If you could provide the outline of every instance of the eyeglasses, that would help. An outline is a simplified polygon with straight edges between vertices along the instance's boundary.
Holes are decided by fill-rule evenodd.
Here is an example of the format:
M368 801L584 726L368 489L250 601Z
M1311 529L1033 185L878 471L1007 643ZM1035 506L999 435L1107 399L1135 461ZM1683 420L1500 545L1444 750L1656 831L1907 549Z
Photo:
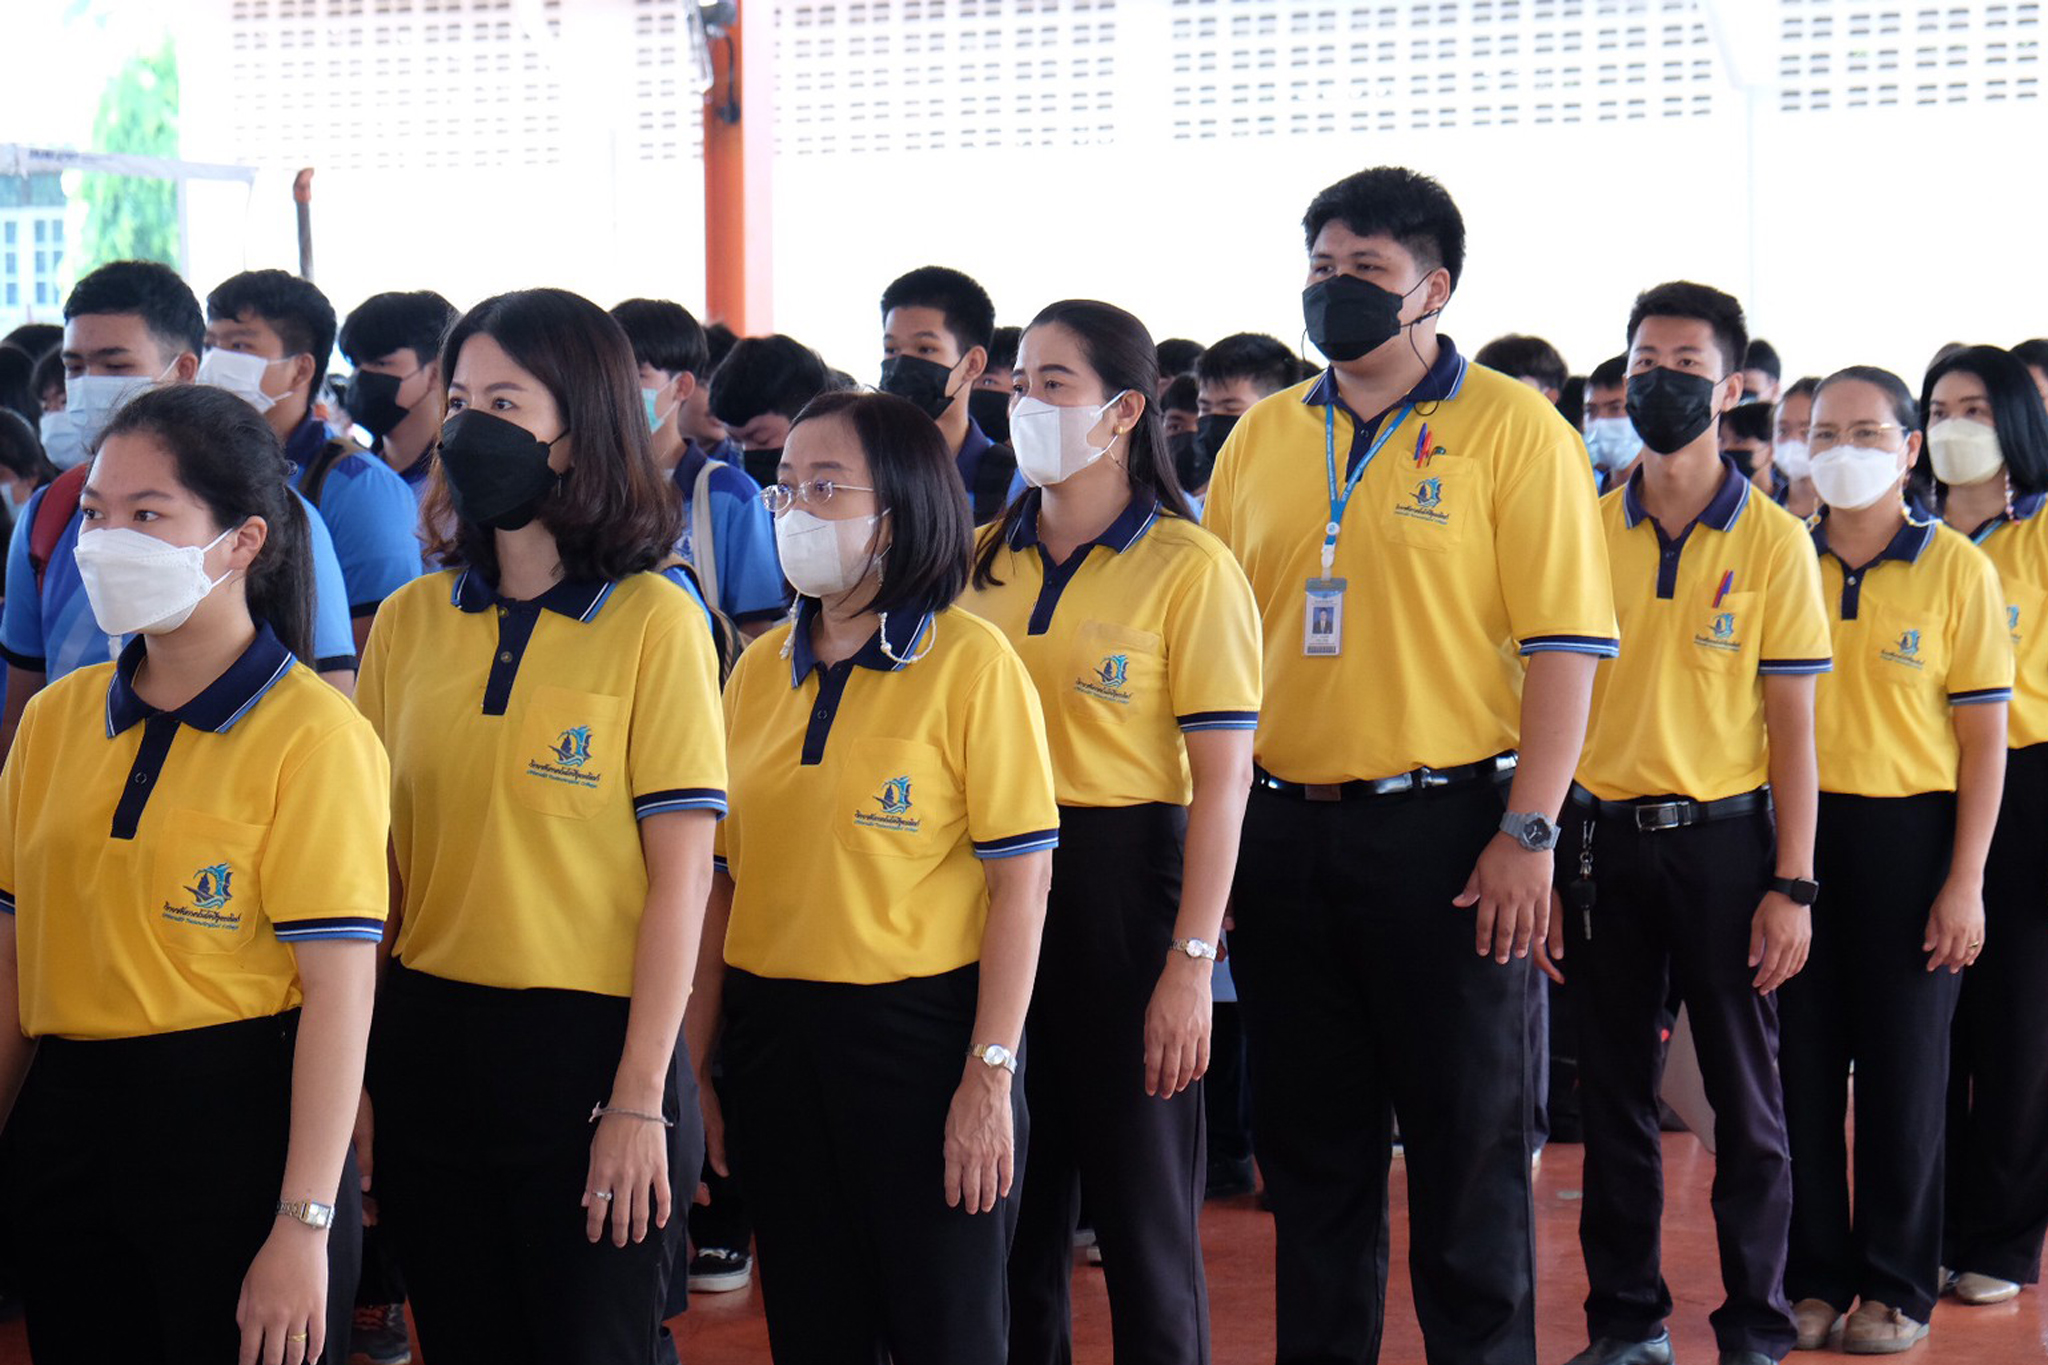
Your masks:
M829 480L813 480L794 485L778 483L762 489L762 500L772 514L779 516L800 501L808 507L821 507L829 504L838 492L875 492L871 487L836 483Z
M1809 427L1808 440L1810 452L1815 453L1843 444L1864 448L1877 448L1882 446L1886 433L1902 430L1896 423L1855 423L1844 429L1821 424Z

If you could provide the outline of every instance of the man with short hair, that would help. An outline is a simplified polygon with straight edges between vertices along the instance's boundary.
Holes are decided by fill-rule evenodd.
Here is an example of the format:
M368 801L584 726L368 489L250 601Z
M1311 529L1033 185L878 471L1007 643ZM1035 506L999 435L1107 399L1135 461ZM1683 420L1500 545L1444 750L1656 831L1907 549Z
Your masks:
M313 398L324 382L337 331L335 312L322 292L309 281L280 270L258 270L233 276L208 295L204 354L197 378L235 392L264 414L292 467L291 484L317 508L332 538L346 587L356 652L363 648L376 611L384 599L419 575L423 567L417 502L403 480L386 464L344 437L333 436L314 409Z
M1016 473L1015 453L990 439L970 413L970 395L987 365L995 329L995 308L984 288L962 272L942 266L925 266L906 273L888 285L880 301L883 324L881 390L906 398L934 419L952 451L979 525L1000 515Z
M1187 338L1169 337L1156 343L1155 350L1162 396L1167 385L1178 376L1194 374L1205 348L1199 343Z
M446 385L439 369L441 340L459 317L456 308L436 291L383 291L364 300L342 321L337 347L353 368L343 403L353 421L372 436L372 451L394 470L413 493L416 502L424 500L446 405Z
M1014 371L1023 328L1015 326L999 326L995 330L989 352L988 363L970 395L970 416L992 440L1000 444L1007 444L1009 437L1009 407L1014 397Z
M1779 398L1782 367L1778 353L1769 342L1761 338L1753 338L1748 344L1742 362L1743 402L1774 402Z
M1642 453L1642 443L1627 415L1626 398L1627 356L1612 357L1594 367L1585 384L1583 410L1583 437L1595 471L1599 491L1603 495L1624 482Z
M1780 505L1784 505L1789 482L1773 463L1773 404L1744 402L1724 412L1718 420L1719 451L1725 457L1732 460L1745 476Z
M1261 400L1301 381L1301 361L1280 341L1267 334L1239 333L1227 336L1207 348L1196 362L1197 397L1196 418L1188 466L1181 471L1183 487L1198 500L1206 491L1216 459L1238 419Z
M1559 402L1568 374L1568 367L1558 350L1545 339L1533 335L1509 334L1489 342L1475 353L1474 360L1535 388L1555 405Z

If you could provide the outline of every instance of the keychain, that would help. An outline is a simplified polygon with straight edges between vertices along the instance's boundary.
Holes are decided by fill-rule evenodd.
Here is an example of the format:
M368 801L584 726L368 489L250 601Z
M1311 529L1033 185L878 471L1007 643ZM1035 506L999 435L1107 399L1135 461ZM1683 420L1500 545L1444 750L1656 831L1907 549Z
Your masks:
M1593 866L1591 849L1596 825L1594 821L1588 820L1583 825L1577 878L1567 884L1564 889L1563 898L1566 907L1580 914L1586 942L1590 942L1592 935L1592 913L1597 897L1597 889L1592 879Z

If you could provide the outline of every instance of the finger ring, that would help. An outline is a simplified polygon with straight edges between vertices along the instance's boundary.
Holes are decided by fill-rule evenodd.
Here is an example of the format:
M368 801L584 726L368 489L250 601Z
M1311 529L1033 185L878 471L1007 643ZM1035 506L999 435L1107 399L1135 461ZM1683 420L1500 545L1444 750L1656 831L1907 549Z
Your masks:
M1972 941L1965 946L1972 951L1982 948L1982 941Z
M611 1191L600 1191L592 1190L588 1192L591 1196L608 1202L614 1199L614 1193Z
M295 1342L305 1342L308 1338L308 1334L304 1332L288 1334L287 1340Z

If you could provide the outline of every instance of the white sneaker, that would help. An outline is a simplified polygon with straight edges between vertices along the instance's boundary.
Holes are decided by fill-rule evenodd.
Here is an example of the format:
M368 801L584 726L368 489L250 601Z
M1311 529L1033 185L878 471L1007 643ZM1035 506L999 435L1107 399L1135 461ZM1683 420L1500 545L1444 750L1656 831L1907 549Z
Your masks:
M2017 1296L2022 1286L2013 1282L1974 1272L1962 1272L1955 1281L1955 1296L1966 1305L1981 1306L2005 1302Z

